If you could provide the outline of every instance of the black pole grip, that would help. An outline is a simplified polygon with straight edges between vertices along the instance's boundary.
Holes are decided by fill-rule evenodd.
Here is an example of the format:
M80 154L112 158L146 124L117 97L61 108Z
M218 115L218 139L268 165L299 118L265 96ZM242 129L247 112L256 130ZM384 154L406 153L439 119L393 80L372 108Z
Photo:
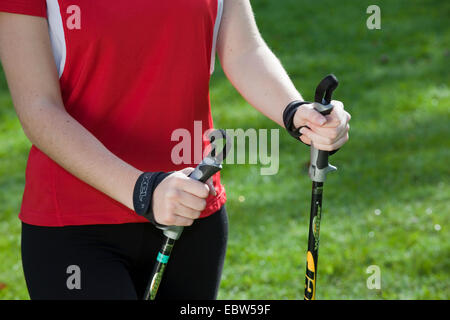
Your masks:
M221 129L217 129L210 133L210 140L212 147L209 155L203 159L201 163L197 166L191 174L189 174L189 177L195 180L205 183L211 177L216 173L222 169L222 163L225 159L231 145L227 138L225 130ZM221 150L217 150L216 139L219 140L219 139L226 140L222 147Z
M339 83L335 75L331 74L323 78L319 84L316 89L315 96L315 102L325 105L326 105L330 104L333 91L336 89ZM333 108L332 107L322 112L318 110L320 112L324 115L330 114Z
M205 161L202 161L194 170L190 175L189 173L189 177L193 179L201 182L206 183L207 180L216 173L221 170L221 166L210 165L205 163Z
M317 164L317 168L319 169L323 169L327 167L329 163L328 159L329 155L329 153L328 151L320 150L318 152Z
M319 112L323 115L327 115L331 113L333 109L333 105L330 105L333 91L337 88L338 84L337 78L332 74L330 74L323 78L319 84L316 89L315 96L315 102L319 103L325 107L320 110L317 108L314 109ZM317 161L317 168L322 169L328 167L328 160L329 152L327 151L319 150Z

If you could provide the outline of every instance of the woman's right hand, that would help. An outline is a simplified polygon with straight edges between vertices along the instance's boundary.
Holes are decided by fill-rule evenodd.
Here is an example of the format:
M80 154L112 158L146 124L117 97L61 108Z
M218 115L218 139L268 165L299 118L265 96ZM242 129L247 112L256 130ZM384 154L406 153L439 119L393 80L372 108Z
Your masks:
M215 194L211 178L206 184L187 177L195 168L186 168L180 171L177 171L166 177L156 188L153 194L153 199L152 204L155 221L160 224L174 226L188 226L192 225L195 219L199 218L200 214L206 207L206 199L210 193Z

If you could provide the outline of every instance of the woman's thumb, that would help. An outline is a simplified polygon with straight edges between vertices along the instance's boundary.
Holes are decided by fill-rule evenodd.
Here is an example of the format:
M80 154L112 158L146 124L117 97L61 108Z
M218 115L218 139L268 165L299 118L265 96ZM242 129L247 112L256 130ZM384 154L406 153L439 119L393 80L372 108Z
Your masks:
M306 104L299 107L295 115L294 116L294 124L297 128L306 125L307 122L310 122L319 126L321 126L327 122L326 118L317 111L314 109L312 104Z

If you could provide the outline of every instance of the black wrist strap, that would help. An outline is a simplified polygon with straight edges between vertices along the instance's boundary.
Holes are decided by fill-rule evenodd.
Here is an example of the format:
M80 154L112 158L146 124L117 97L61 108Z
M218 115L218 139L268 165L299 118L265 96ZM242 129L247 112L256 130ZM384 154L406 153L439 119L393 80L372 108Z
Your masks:
M288 104L283 113L283 121L286 129L291 136L298 140L302 134L301 135L300 130L303 126L296 128L294 124L294 116L297 110L301 105L305 104L309 104L312 102L305 101L301 101L297 100Z
M156 226L163 226L163 225L156 223L154 215L152 208L152 200L154 191L159 184L165 178L172 173L158 172L145 172L140 175L136 182L134 189L133 196L133 204L135 212L139 215L144 217Z

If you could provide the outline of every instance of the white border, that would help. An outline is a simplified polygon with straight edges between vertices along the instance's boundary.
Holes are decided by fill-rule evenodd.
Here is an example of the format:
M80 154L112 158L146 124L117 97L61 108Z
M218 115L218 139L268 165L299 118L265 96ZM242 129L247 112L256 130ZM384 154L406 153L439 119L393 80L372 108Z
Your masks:
M220 26L220 24L223 12L223 1L225 0L218 0L217 9L216 21L215 22L213 37L213 41L211 53L211 59L210 73L211 75L214 71L215 63L216 47L217 39Z
M59 76L60 78L62 75L65 67L67 50L66 52L66 44L62 18L59 5L58 0L47 0L47 13L49 28L49 32L52 48L53 53Z

